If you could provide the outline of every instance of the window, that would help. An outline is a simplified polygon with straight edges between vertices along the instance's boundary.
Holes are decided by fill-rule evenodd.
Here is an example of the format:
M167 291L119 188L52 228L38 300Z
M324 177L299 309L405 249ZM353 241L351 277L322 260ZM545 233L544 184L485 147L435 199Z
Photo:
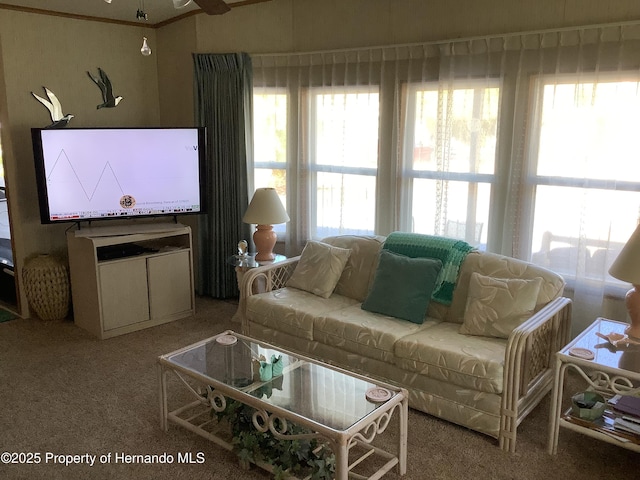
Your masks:
M309 89L310 124L309 153L311 219L310 232L312 238L321 238L332 235L345 234L373 234L375 226L375 201L378 150L379 92L355 88Z
M308 239L341 233L371 233L386 235L396 230L460 238L481 249L541 264L563 275L573 302L573 329L586 328L595 313L610 318L621 318L617 297L622 285L608 275L608 268L635 228L640 212L640 163L635 157L640 141L636 126L640 111L640 25L594 27L424 43L302 53L254 55L254 85L285 88L288 93L288 192L291 211L287 242L292 255L298 253Z
M486 82L463 81L448 90L439 89L438 83L410 85L405 88L406 125L404 129L403 182L404 188L401 229L421 233L459 238L477 246L486 245L491 195L495 167L499 90L498 86L486 86Z
M253 103L254 107L254 188L275 188L283 204L287 208L286 182L287 150L287 94L280 89L254 89ZM286 224L274 225L274 230L279 234L284 234L286 230Z
M640 149L640 137L637 132L637 119L640 115L640 85L637 78L626 80L589 77L583 74L578 81L577 77L558 78L540 77L535 84L537 100L530 149L531 164L529 178L531 190L533 217L531 253L534 261L561 273L569 280L578 277L604 279L610 266L635 227L639 213L640 167L636 154ZM618 282L611 277L607 277L609 283Z
M306 238L319 239L336 234L373 234L375 225L375 199L378 152L378 136L379 94L366 89L356 88L329 89L313 88L305 91L308 112L307 123L302 129L302 137L306 167L299 170L301 177L287 186L287 162L288 150L297 151L292 139L287 137L287 118L288 98L285 90L273 88L254 88L254 187L274 187L286 207L287 189L297 189L293 197L304 199L294 206L302 218L309 218L304 224ZM286 225L273 226L278 233L284 233Z

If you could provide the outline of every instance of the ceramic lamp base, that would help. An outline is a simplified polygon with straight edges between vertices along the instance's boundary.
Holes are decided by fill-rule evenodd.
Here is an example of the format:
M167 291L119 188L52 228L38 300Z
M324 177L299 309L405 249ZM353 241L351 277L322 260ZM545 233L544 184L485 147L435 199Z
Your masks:
M255 258L256 261L265 261L274 260L275 256L272 251L277 240L277 235L273 230L272 225L257 225L253 237L257 252Z
M625 329L625 334L635 339L640 339L640 286L634 285L627 293L625 298L628 311L631 321L631 325Z

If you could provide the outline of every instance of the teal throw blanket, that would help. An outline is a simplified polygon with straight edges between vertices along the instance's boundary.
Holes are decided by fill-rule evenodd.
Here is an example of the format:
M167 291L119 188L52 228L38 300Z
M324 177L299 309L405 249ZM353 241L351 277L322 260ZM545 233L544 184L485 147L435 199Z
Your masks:
M468 253L475 249L465 241L443 237L403 232L393 232L387 238L383 246L384 249L413 258L422 257L440 259L443 265L438 275L432 295L433 300L449 306L452 301L460 267Z

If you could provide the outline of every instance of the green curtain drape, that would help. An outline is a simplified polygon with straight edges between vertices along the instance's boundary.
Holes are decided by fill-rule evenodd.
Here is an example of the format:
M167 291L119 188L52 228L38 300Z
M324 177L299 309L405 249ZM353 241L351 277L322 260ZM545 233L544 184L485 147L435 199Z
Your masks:
M229 298L239 295L234 268L226 263L226 259L237 252L238 241L243 239L250 240L250 226L242 223L242 217L248 205L247 163L252 161L252 69L250 55L243 53L227 54L193 54L195 105L196 124L207 128L207 153L208 159L206 173L208 195L206 201L207 213L200 217L198 241L200 258L196 290L201 295L207 295L216 298Z

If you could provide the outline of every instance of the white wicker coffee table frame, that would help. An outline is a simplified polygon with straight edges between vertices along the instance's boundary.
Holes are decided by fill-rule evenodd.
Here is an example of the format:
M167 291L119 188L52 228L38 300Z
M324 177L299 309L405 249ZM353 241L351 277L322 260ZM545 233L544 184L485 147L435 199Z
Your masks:
M269 430L276 438L292 440L299 438L315 438L328 444L336 456L336 480L344 480L351 478L372 480L380 478L395 467L400 476L405 475L407 464L408 398L406 389L375 381L364 376L343 370L262 342L260 344L295 357L301 362L316 364L385 388L395 393L390 399L345 430L336 430L279 407L267 403L241 390L234 388L205 375L182 367L170 361L171 356L199 347L222 335L233 335L249 341L256 340L228 330L220 334L159 357L158 364L161 428L167 432L170 421L187 429L230 451L234 450L231 440L210 414L211 410L223 411L229 398L254 408L256 412L253 417L253 426L263 432ZM192 394L194 400L172 411L168 411L168 387L167 376L174 373ZM396 410L399 414L397 451L392 453L373 445L375 438L385 432ZM386 462L368 477L351 471L374 454ZM312 434L292 435L286 431L287 420L311 430ZM258 463L259 467L271 471L271 465ZM350 455L355 446L359 447L357 456ZM193 381L203 387L194 389ZM285 429L279 431L276 425L284 425ZM287 368L297 368L297 363Z

